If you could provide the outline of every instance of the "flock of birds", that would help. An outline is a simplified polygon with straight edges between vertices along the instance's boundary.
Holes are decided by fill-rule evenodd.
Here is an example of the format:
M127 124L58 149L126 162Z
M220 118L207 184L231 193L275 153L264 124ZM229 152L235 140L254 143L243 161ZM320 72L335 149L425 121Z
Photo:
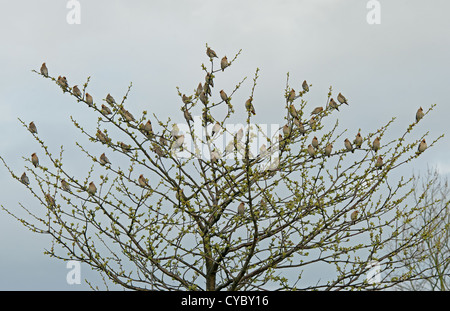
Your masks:
M289 113L293 118L293 122L299 129L301 134L307 133L299 119L299 114L292 103L298 96L293 88L286 97L289 103ZM205 85L199 84L196 93L200 100L206 105L207 101L207 94L211 95L209 86L213 87L212 77L208 73L205 79L206 81ZM184 135L179 134L179 128L174 123L171 134L174 140L172 143L172 149L177 149L182 147L184 142ZM347 151L353 153L355 149L361 147L363 139L359 131L353 142L353 144L347 137L343 143ZM315 158L319 151L319 141L315 135L307 148L307 152L311 158ZM120 106L119 112L127 122L135 122L135 118L131 113ZM230 142L225 151L230 152L236 145L236 139L239 140L243 138L243 132L241 128L236 134L234 142ZM139 127L141 131L148 135L153 133L152 125L149 119L145 125L141 124ZM311 113L310 125L314 124L316 116L323 112L323 107L316 107ZM65 90L69 87L66 77L59 76L56 82L59 86ZM256 112L252 102L252 96L245 103L246 109L254 116ZM98 130L95 136L103 143L109 143L110 139L102 132ZM91 197L98 191L94 182L90 182L86 190ZM147 179L141 174L138 179L138 182L141 187L150 188ZM380 138L376 137L371 146L372 150L376 152L380 149ZM332 151L333 145L330 143L324 147L324 155L330 158ZM100 112L106 116L112 114L111 109L102 103ZM50 207L55 207L55 199L47 192L45 198ZM36 169L39 165L39 159L36 153L31 154L31 162ZM71 192L71 188L69 184L65 179L61 179L61 188L65 191ZM76 84L72 89L72 93L78 98L82 99L82 93ZM422 153L428 147L424 138L418 146L418 153ZM103 152L99 159L101 165L112 164ZM217 54L211 48L207 47L206 54L210 59L217 58ZM93 98L90 94L86 92L85 97L85 101L91 108L94 103ZM35 124L32 120L27 129L33 134L39 133ZM329 108L339 110L339 105L332 97L328 104ZM212 137L221 130L220 122L216 122L212 129ZM230 65L225 55L220 62L222 71ZM286 139L291 133L291 127L286 124L282 130ZM24 171L20 179L22 183L28 186L30 182L28 177ZM416 113L416 123L425 115L421 106ZM131 146L119 141L119 145L124 152L130 152ZM348 105L347 99L339 92L337 99L339 103ZM383 160L381 156L378 156L375 163L375 168L380 169L383 165ZM43 76L48 77L48 70L44 62L40 68L40 72ZM194 121L187 108L184 106L184 116L187 121ZM217 161L220 156L216 149L211 152L211 161ZM221 99L228 103L230 99L223 89L220 93ZM104 100L109 104L116 104L114 99L109 93ZM245 204L241 201L237 211L238 215L244 214L244 208ZM164 154L160 146L155 145L153 150L160 156ZM186 104L191 103L191 98L183 94L182 101ZM308 82L304 81L302 87L304 92L309 92L309 87ZM261 156L267 155L267 149L264 144L260 149ZM357 215L356 210L351 216L352 221L356 220ZM167 141L161 136L160 141L163 145L167 145ZM283 137L280 133L279 138L280 145ZM204 119L208 120L207 116L203 115Z

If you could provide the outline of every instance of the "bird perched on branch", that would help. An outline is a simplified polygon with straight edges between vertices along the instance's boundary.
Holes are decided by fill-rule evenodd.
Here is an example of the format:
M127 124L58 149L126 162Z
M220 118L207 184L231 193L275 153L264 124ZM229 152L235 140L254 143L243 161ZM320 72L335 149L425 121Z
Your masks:
M298 113L294 105L292 104L290 104L289 107L289 111L290 115L294 118L298 118Z
M100 164L102 165L111 164L111 163L107 157L106 157L105 153L102 153L100 157Z
M191 101L192 99L190 95L189 97L184 94L182 96L182 100L184 104L188 104L192 102Z
M420 143L418 147L418 153L422 153L423 152L427 149L427 145L425 139L423 139Z
M102 132L103 131L97 130L96 136L99 140L101 142L107 144L105 143L109 143L110 139Z
M339 112L338 105L334 100L332 97L329 103L329 107L330 107L337 110L337 112L338 110Z
M149 187L148 183L146 179L143 175L144 174L141 174L138 179L138 182L140 186L146 188L144 187Z
M105 99L108 104L112 106L112 105L116 103L114 98L108 93Z
M72 93L77 97L80 98L82 97L82 93L79 89L77 85L74 85L72 89Z
M330 157L332 151L333 145L330 143L326 146L325 151L325 155L329 157Z
M356 221L358 217L358 210L357 212L356 210L352 212L351 215L351 223L354 224L355 224Z
M144 133L144 134L148 136L152 135L153 131L152 129L152 125L150 120L146 120L148 121L143 126L142 123L140 127L141 129Z
M86 93L86 102L91 108L93 105L93 97L88 93Z
M94 183L95 182L90 182L87 190L88 194L92 196L96 193L97 189Z
M106 105L102 104L101 106L101 110L102 114L106 116L107 115L113 114L112 113L111 111Z
M31 122L30 123L28 127L28 130L33 134L37 134L38 132L36 127L33 121Z
M221 60L221 68L223 72L225 68L229 66L229 64L226 56L224 56Z
M56 207L56 204L54 198L48 193L46 194L45 195L45 199L50 208L52 208Z
M373 149L376 153L380 148L380 141L379 137L376 137L373 142L372 145L372 151Z
M63 179L61 181L61 186L64 191L71 192L71 189L69 184Z
M360 148L362 144L363 140L361 134L358 132L355 138L354 143L357 148Z
M318 140L316 136L314 136L314 138L312 140L312 146L317 149L319 145L319 144Z
M210 59L215 58L217 58L217 55L215 51L208 47L207 48L206 53L207 55Z
M290 135L291 131L291 130L288 124L285 124L282 129L284 136L287 137Z
M309 155L313 158L315 158L316 152L316 151L312 145L310 143L307 148L307 151Z
M340 92L337 97L338 100L341 104L345 104L344 103L348 105L347 100Z
M203 87L201 82L200 82L195 92L195 95L198 96L199 96L202 91L203 91Z
M417 110L416 115L416 122L417 122L424 117L424 113L422 107L421 107Z
M119 142L119 145L123 152L125 153L129 153L131 149L131 145L126 144L122 142Z
M295 90L293 89L291 89L289 93L287 98L288 102L293 102L295 100L296 94Z
M323 107L317 107L311 112L311 116L312 115L318 114L323 111Z
M306 80L304 80L302 84L302 89L303 87L304 92L309 92L309 86Z
M221 130L221 126L219 122L216 122L213 127L212 129L211 136L214 137L216 133L217 133Z
M29 179L25 172L21 175L20 180L21 182L26 185L29 185Z
M46 64L45 62L41 65L40 72L43 76L48 77L48 67L47 69Z
M348 151L352 151L350 152L354 153L354 151L353 147L351 143L348 139L345 139L344 143L345 147L347 150Z
M248 111L249 111L254 115L256 114L255 111L254 107L252 103L252 97L251 97L246 101L245 106L247 110Z
M66 88L67 90L68 84L67 80L65 76L61 77L62 76L58 76L58 78L56 82L65 92Z
M122 107L119 111L120 113L127 122L135 122L135 119L133 115L127 110Z
M193 120L192 115L191 115L186 107L183 107L184 117L188 123L189 121L193 122Z
M228 102L228 97L226 93L225 94L224 90L221 90L220 92L220 96L223 101Z
M245 210L245 204L242 202L241 202L238 207L237 212L238 215L243 215Z
M36 154L37 153L33 153L31 156L31 161L35 168L39 165L39 160Z
M381 156L378 156L376 161L375 166L377 169L381 169L383 165L383 160Z

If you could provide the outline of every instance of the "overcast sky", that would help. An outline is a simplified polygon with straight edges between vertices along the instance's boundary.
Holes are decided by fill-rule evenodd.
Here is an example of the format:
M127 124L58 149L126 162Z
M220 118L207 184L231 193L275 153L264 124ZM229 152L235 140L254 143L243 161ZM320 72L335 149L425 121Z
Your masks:
M429 130L429 142L450 129L448 95L450 76L450 23L448 16L450 4L449 0L381 0L381 25L369 25L366 18L369 11L366 0L239 0L215 1L81 0L81 24L67 24L67 1L60 0L20 1L3 1L0 11L1 64L0 87L0 154L17 174L21 175L24 165L23 157L28 157L40 147L17 119L37 123L40 136L56 155L61 144L69 152L76 149L75 140L80 136L69 121L71 115L93 129L97 117L86 116L87 108L75 102L51 82L30 71L46 62L51 76L65 75L71 85L81 85L91 76L89 92L99 99L109 93L121 99L131 81L133 86L128 105L130 111L137 115L143 110L154 112L164 120L168 117L183 122L176 88L189 95L205 77L200 64L209 62L204 52L206 42L220 57L227 55L229 60L242 48L242 53L233 66L214 82L229 90L244 77L248 77L236 97L236 103L250 95L251 83L256 68L261 68L254 103L259 123L282 123L286 74L290 72L290 85L299 91L304 79L313 85L307 99L309 109L326 102L328 87L333 86L335 96L340 91L349 99L350 105L341 109L339 116L341 128L347 128L353 136L360 127L365 132L374 131L393 117L397 117L391 132L385 136L394 138L412 122L419 105L426 110L433 104L438 105L416 128L411 137L416 139ZM50 238L30 232L4 212L0 210L0 290L76 290L89 288L84 284L69 286L66 281L67 270L65 263L44 255L44 249L50 247ZM19 202L30 208L37 207L36 201L21 184L12 179L5 167L0 165L0 205L21 213ZM449 137L445 136L434 148L403 169L407 174L430 166L439 168L444 176L450 174L450 158ZM93 276L88 267L82 266L82 278ZM68 167L84 167L83 157Z

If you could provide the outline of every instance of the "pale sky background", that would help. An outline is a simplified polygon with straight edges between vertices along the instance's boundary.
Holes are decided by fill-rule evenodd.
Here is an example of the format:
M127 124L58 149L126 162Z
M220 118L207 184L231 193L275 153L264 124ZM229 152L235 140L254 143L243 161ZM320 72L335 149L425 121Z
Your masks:
M1 64L0 87L0 154L20 177L24 169L23 157L27 157L40 148L29 133L22 127L17 118L37 124L40 136L56 156L62 143L67 153L76 149L75 141L80 135L70 122L69 116L73 116L88 127L93 128L97 117L88 116L85 105L78 105L54 84L31 72L45 61L52 76L65 75L70 85L82 84L91 76L89 92L99 99L109 93L121 99L131 81L133 86L128 105L130 111L137 116L143 109L154 112L164 120L169 117L182 122L176 86L188 95L205 78L200 65L209 62L204 52L206 43L216 51L220 58L226 54L230 60L241 48L242 53L233 66L214 82L229 90L244 77L248 77L236 98L236 103L248 97L254 72L259 66L260 76L254 99L258 123L282 123L286 72L290 73L290 85L299 91L304 78L313 85L308 100L310 109L325 102L329 86L333 85L334 95L341 91L349 100L350 106L342 108L339 117L341 127L348 128L353 138L359 128L366 132L373 131L393 117L397 118L386 138L393 138L411 124L420 105L426 110L433 104L438 105L416 128L410 137L416 139L429 130L429 141L450 130L448 95L450 76L450 22L448 18L449 0L381 0L381 25L368 25L366 0L249 0L207 1L81 0L81 25L69 25L66 21L66 0L19 1L2 1L0 12ZM88 289L87 284L69 286L66 282L66 263L43 255L44 249L50 247L50 238L32 233L4 212L0 210L0 290L75 290ZM0 204L23 215L18 202L31 208L38 203L21 184L12 179L4 166L0 164ZM406 174L436 166L445 177L450 173L449 137L445 136L436 146L401 170ZM81 266L82 278L93 278L95 285L99 278L86 266ZM82 170L84 158L78 158L67 167Z

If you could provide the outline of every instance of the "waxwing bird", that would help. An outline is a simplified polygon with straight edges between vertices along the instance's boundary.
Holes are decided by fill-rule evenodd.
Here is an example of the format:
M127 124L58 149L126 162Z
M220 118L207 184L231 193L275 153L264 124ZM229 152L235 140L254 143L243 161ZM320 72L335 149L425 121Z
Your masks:
M296 94L295 90L293 89L292 88L288 95L288 99L287 97L288 102L293 102L295 100Z
M201 92L199 96L201 102L205 105L206 105L208 100L206 95L204 91L201 91Z
M59 86L65 90L68 86L67 80L65 76L64 77L58 76L58 78L56 82Z
M423 152L427 149L427 145L425 139L423 139L420 143L418 147L418 153L422 153Z
M338 106L338 105L334 100L332 97L329 103L329 107L333 108L331 109L337 109L335 110L339 111Z
M203 122L204 120L205 124L211 123L215 120L207 113L209 112L205 109L202 114Z
M83 97L82 96L82 94L77 85L75 85L74 87L73 85L72 91L75 96L79 98Z
M298 117L298 113L296 109L293 104L290 104L289 108L289 112L290 114L293 118L297 118Z
M86 93L86 102L91 108L93 105L93 97L88 93Z
M357 212L356 210L352 212L351 215L351 223L354 224L355 224L356 221L358 217L358 210Z
M36 154L37 153L33 153L31 156L31 160L33 165L34 165L35 169L39 164L39 160Z
M26 185L29 185L29 179L25 172L21 175L20 180L21 182Z
M381 156L378 156L376 161L375 166L377 169L381 169L381 168L383 165L383 161Z
M307 148L307 151L309 155L313 158L315 158L316 152L316 151L312 145L310 143Z
M245 106L247 110L248 111L249 111L254 115L255 115L255 111L254 107L252 103L252 97L251 97L246 101Z
M101 111L103 115L108 115L112 114L111 110L105 105L103 103L101 106Z
M300 120L296 118L294 118L294 124L298 127L299 131L302 135L305 135L306 131L304 127L302 122L300 122Z
M284 136L286 137L290 135L291 131L290 126L289 128L288 124L286 124L283 126L283 130L282 128Z
M105 144L109 142L109 138L102 132L103 131L97 130L96 136L99 140L100 141Z
M422 107L421 107L417 110L416 115L416 122L417 122L424 117L424 113Z
M310 120L309 119L309 124L312 130L315 130L316 126L316 120L315 116L312 116Z
M306 80L304 80L302 84L302 89L303 87L304 92L309 92L309 86Z
M333 146L331 143L327 145L325 149L325 155L329 157L330 157L332 150Z
M119 142L119 145L124 153L126 153L130 152L131 148L131 146L126 144L122 142Z
M114 98L108 93L105 99L108 104L111 105L115 104L116 103Z
M317 149L319 144L318 140L316 136L314 136L314 138L312 140L312 146Z
M217 58L217 55L215 51L208 47L207 48L206 53L207 55L210 59L215 58Z
M71 189L69 184L63 179L61 181L61 187L64 191L71 192Z
M376 137L373 142L372 145L372 151L373 149L376 153L380 148L380 141L379 137Z
M323 107L317 107L311 112L311 116L312 115L318 114L323 111Z
M211 85L209 86L214 87L213 76L213 75L208 72L205 77L205 83L206 81L205 85Z
M184 135L180 135L172 144L172 149L181 149L183 145L184 141Z
M285 139L283 137L280 133L278 138L279 146L279 150L283 151L285 147L286 143Z
M140 186L146 188L144 187L149 187L148 183L146 179L143 175L144 174L141 174L138 179L138 182Z
M353 147L351 143L348 139L345 139L344 143L345 147L347 150L348 151L352 151L350 152L354 153L354 151Z
M178 126L176 125L178 124L173 124L172 127L171 136L175 138L179 136L179 131L180 131Z
M223 101L228 102L228 97L226 93L225 94L224 90L221 90L220 92L220 96Z
M165 154L159 145L155 144L154 143L153 148L152 150L160 157L164 157Z
M223 72L225 68L229 66L229 64L226 56L224 56L221 60L221 68Z
M102 153L100 157L100 164L102 165L111 164L111 163L107 157L106 157L105 153Z
M217 133L221 130L221 126L219 122L216 122L213 127L212 129L211 136L214 137L216 133Z
M245 210L245 204L242 202L241 202L238 207L237 212L238 215L243 215Z
M363 139L362 138L361 134L358 132L355 138L354 143L357 148L360 148L362 144Z
M134 116L127 110L122 107L120 110L120 112L124 119L128 122L133 122L131 121L135 122Z
M96 193L97 189L94 183L95 182L90 182L88 188L87 192L88 192L89 195L94 195Z
M203 92L204 90L205 94L210 96L212 95L210 85L211 84L205 83L203 87ZM212 84L211 86L213 86Z
M149 120L148 120L145 125L142 126L142 130L148 135L151 135L153 133L151 121Z
M48 67L47 69L46 64L45 62L41 65L40 72L43 76L48 77Z
M31 122L30 123L28 127L28 130L33 134L37 134L38 132L36 127L33 121Z
M196 96L199 96L202 91L203 91L203 87L201 82L200 82L195 92Z
M46 194L45 195L45 199L50 208L54 208L56 205L54 198L48 193Z
M345 104L344 103L348 105L347 100L340 92L337 97L338 100L341 104Z
M183 107L184 115L184 117L188 123L189 121L193 122L193 120L192 115L191 115L186 107Z
M187 96L184 94L183 93L182 98L183 103L187 104L191 103L191 99L193 98Z

